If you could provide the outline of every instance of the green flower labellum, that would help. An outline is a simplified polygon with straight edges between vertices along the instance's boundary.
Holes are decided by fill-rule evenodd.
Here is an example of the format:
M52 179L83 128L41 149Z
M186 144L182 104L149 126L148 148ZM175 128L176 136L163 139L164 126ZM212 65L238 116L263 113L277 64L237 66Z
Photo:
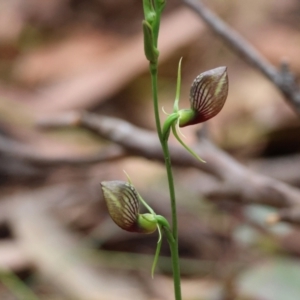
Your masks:
M136 190L133 185L127 182L121 181L105 181L101 183L102 191L107 205L108 211L113 221L120 227L125 230L130 232L151 233L155 231L157 227L157 222L152 214L139 214L139 196Z

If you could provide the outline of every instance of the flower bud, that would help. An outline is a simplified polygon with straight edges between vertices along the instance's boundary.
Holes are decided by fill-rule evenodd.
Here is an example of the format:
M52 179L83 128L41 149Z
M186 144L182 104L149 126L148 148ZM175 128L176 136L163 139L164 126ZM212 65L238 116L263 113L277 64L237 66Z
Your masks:
M152 214L139 214L139 196L134 186L127 182L119 181L105 181L101 183L102 191L107 205L108 211L112 219L118 226L127 231L133 232L146 233L151 233L155 231L157 226L157 222L155 218Z
M190 94L190 100L191 108L178 111L179 115L179 126L184 127L190 125L201 123L206 121L218 114L224 105L226 99L228 94L228 84L227 67L219 67L214 69L204 72L197 76L193 83L191 87Z
M144 49L145 55L148 60L153 63L157 62L157 61L159 54L159 53L156 47L154 46L155 44L152 27L147 21L143 21L143 25L144 41Z

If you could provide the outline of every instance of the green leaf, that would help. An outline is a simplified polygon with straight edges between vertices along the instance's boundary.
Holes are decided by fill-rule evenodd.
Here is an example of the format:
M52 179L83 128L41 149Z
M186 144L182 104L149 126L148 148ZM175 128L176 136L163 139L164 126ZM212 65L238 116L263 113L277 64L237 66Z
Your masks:
M155 46L155 42L154 39L151 25L146 21L144 20L142 24L143 24L144 45L144 50L146 58L152 63L156 63L159 55L159 53Z

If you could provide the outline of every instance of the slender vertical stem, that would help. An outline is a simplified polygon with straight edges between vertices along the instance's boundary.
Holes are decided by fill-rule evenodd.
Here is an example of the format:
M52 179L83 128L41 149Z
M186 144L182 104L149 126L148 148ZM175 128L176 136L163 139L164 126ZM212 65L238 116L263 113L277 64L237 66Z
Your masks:
M157 82L157 78L158 70L157 63L151 63L150 61L149 69L150 68L151 80L152 90L153 100L155 119L157 132L161 145L163 140L162 133L160 118L159 113L158 99Z
M178 248L178 241L175 240L172 233L168 228L164 227L163 228L165 233L170 247L171 253L172 264L173 274L174 285L175 299L177 300L181 300L181 292L180 273L179 263Z
M157 82L157 63L150 63L150 68L152 88L155 119L158 136L161 144L165 160L165 163L168 180L169 190L171 203L172 217L172 231L173 243L168 236L171 252L173 273L174 285L175 296L176 300L181 300L181 295L180 272L179 264L178 243L178 229L177 218L176 203L175 190L172 170L171 161L167 140L163 139L162 131L159 113L158 99Z
M178 242L178 226L177 215L176 200L174 183L172 170L171 161L168 144L167 145L167 141L163 140L162 143L162 147L164 155L165 160L165 164L168 180L169 190L171 203L172 221L172 230L173 236L177 244Z

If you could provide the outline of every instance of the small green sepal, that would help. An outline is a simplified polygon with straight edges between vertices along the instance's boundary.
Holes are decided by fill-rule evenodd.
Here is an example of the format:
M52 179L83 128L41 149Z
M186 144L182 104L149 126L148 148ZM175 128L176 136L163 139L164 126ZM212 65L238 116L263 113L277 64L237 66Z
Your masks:
M151 270L151 275L153 279L154 276L155 268L157 264L161 248L162 242L163 230L166 230L171 231L169 223L167 220L167 219L160 215L155 215L155 218L157 223L157 227L159 235L159 239L158 240L155 254Z
M181 85L181 72L182 56L179 61L178 68L177 76L176 93L174 104L173 110L174 112L178 112L179 108L180 91Z
M185 144L179 136L176 129L176 124L173 124L172 127L172 131L175 137L182 146L192 155L198 160L201 162L206 163L206 161L205 161L198 156L194 151Z
M156 249L154 258L151 270L151 277L154 278L155 269L157 264L160 253L162 242L162 233L161 229L159 225L157 225L157 227L159 234L159 238L158 240Z

